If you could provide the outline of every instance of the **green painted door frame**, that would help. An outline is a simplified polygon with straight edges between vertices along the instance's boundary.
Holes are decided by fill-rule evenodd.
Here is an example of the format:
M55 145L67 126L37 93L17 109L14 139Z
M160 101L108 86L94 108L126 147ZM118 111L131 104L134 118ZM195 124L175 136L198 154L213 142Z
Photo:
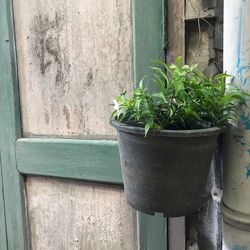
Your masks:
M1 157L0 159L0 243L1 241L0 246L2 250L7 250L6 226L5 223L5 215L4 198L4 193L2 180L2 170Z
M24 192L24 176L29 175L51 176L109 183L114 183L122 186L122 180L119 159L117 142L108 140L97 140L93 141L87 140L38 138L22 138L21 129L21 119L19 107L19 95L13 19L11 0L0 0L0 116L0 171L0 250L25 250L29 248L27 223ZM135 82L148 72L151 59L157 59L164 43L164 0L133 0L134 77ZM149 216L138 212L138 250L166 250L166 220L161 215ZM95 152L94 158L89 152ZM67 157L61 157L67 153Z
M2 174L4 201L5 220L7 240L7 249L11 250L28 249L28 243L27 236L24 199L24 188L22 175L18 172L16 167L15 144L16 139L21 137L21 130L19 106L18 87L16 60L14 41L13 22L12 9L11 2L7 0L0 0L0 83L0 148L1 156ZM0 249L4 248L3 243L4 239L0 238Z

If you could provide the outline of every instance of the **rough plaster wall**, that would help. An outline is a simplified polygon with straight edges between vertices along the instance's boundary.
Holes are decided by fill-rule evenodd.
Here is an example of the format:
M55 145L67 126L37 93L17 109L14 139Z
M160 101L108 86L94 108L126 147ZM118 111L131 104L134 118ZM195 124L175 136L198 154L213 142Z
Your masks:
M191 63L198 63L201 68L206 74L211 75L222 72L223 68L223 16L223 0L204 0L200 1L192 0L186 0L186 7L190 9L188 14L190 17L192 12L193 17L186 21L186 32L185 36L186 40L186 62ZM203 250L221 250L222 248L221 242L222 240L221 216L219 203L213 200L211 196L211 189L215 186L218 188L222 188L222 179L220 146L218 145L210 171L206 189L203 196L203 203L200 211L186 218L187 245L187 249L194 250L198 249ZM197 19L197 15L200 9L200 17L210 17L206 19L214 28L214 29L203 20L200 19L201 30L200 37L200 43L197 51L197 47L199 38L199 32ZM195 8L195 12L190 6L190 1ZM214 17L209 14L214 13Z
M197 21L192 21L194 22L187 22L186 25L186 32L185 36L186 48L187 48L186 53L186 63L190 64L194 63L198 63L200 68L205 69L207 69L209 63L209 59L212 57L211 53L214 53L214 49L210 47L210 39L208 29L206 23L201 22L201 31L200 35L197 28ZM199 41L199 36L200 36L200 40Z
M215 16L216 0L186 0L186 7L185 16L186 20L198 19L197 18L197 13L199 13L199 16L202 17L213 17Z
M122 188L109 185L90 184L86 183L36 177L29 177L26 182L28 213L29 216L32 250L130 250L137 250L136 227L136 212L125 203L124 193Z
M52 0L28 0L22 1L14 0L14 11L19 74L22 118L23 131L26 136L31 135L93 136L91 137L114 135L114 131L109 124L109 119L112 108L111 104L114 97L126 89L132 89L131 57L132 33L131 0Z
M208 74L214 74L223 71L223 0L186 0L186 28L185 32L186 52L186 60L188 63L193 62L198 62L200 67ZM200 18L201 34L199 32L197 17L198 16L206 19L206 22ZM200 35L200 43L198 49L197 48L199 35ZM194 55L196 56L194 60Z

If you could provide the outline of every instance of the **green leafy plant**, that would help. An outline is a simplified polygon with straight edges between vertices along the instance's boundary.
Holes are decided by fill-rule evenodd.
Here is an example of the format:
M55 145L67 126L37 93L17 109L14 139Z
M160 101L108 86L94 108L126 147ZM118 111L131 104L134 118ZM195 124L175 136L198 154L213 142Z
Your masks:
M139 87L134 89L130 96L125 92L115 98L116 108L111 117L120 122L130 125L144 127L146 136L150 128L165 129L173 129L177 130L198 129L207 128L217 126L224 126L230 120L236 120L238 117L238 106L245 103L245 98L248 94L232 84L227 89L225 81L229 75L225 74L220 74L210 77L205 76L198 67L197 65L181 65L182 58L178 57L175 64L168 65L161 61L157 61L158 67L152 67L153 72L150 78L156 87L154 92L150 92L145 84L145 77L141 80Z

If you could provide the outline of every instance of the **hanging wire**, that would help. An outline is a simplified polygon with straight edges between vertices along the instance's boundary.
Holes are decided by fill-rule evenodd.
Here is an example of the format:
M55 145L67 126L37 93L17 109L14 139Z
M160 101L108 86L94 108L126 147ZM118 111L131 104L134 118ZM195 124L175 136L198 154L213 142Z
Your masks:
M206 23L217 33L221 40L223 37L221 33L215 29L215 28L210 22L205 19L207 17L201 17L201 13L200 15L201 9L201 1L199 7L200 5L198 12L195 8L191 0L188 0L188 1L190 5L197 17L198 33L198 40L197 45L193 59L191 64L193 64L195 59L197 58L198 51L200 47L201 41L201 24L200 20L204 21ZM158 58L158 62L162 57L162 55L166 48L169 43L175 36L184 26L185 20L183 20L178 27L176 31L174 31L174 32L165 43L162 48L160 52ZM146 87L151 83L153 76L155 72L155 69L154 69L147 82ZM156 63L154 66L154 67L158 67L160 63ZM197 63L198 65L200 57L200 56L198 56Z
M173 33L170 37L164 44L159 54L158 59L157 61L159 61L162 57L162 55L165 51L166 48L169 43L174 37L184 26L185 21L182 21L180 25L178 26L177 30L173 32ZM149 78L145 87L147 88L150 83L151 83L153 76L155 72L155 68L150 76L150 78ZM156 62L154 66L154 67L158 67L159 63L157 62Z
M201 3L200 5L197 17L198 31L198 40L197 45L194 56L192 60L191 64L193 64L196 57L197 56L201 41L201 30L200 17L201 7ZM200 55L199 55L197 60L197 64L199 63ZM193 9L194 10L193 6L190 0L189 1Z
M218 31L217 31L213 25L204 18L208 17L209 16L201 17L200 15L197 11L193 5L192 1L190 0L188 0L189 3L194 12L198 17L200 19L207 23L218 35L220 38L221 39L223 39L223 35ZM201 7L201 4L200 5Z
M205 19L208 16L203 17L202 18L200 14L201 10L201 1L199 11L196 10L191 0L187 0L189 3L194 12L197 16L197 22L199 35L196 49L195 54L191 63L192 65L197 55L201 42L201 25L200 20L204 21L206 23L217 33L221 40L223 37L221 33L215 29L215 28L210 22ZM166 48L170 41L174 38L177 33L181 31L184 26L185 22L185 20L183 20L178 27L171 35L169 38L164 44L160 52L158 57L158 61L162 58L163 53L164 53ZM150 76L147 82L145 87L147 88L148 86L151 82L155 72L155 70L154 68L151 75L150 73ZM159 62L155 63L154 67L158 67L159 66ZM197 63L198 62L200 57L199 55ZM114 105L112 104L111 104L112 106Z

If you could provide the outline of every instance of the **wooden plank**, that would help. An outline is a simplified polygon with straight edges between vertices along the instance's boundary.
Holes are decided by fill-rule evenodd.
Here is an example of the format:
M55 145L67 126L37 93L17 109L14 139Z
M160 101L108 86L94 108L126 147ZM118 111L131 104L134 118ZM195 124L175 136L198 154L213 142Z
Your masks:
M25 138L27 139L19 139L16 144L17 166L18 170L23 174L28 175L30 174L35 175L52 176L66 178L70 178L82 180L95 181L122 184L122 180L119 156L117 141L95 140L58 139Z
M0 246L1 250L7 250L7 240L6 229L5 214L4 199L4 195L2 175L1 155L0 153Z
M125 91L132 89L132 24L131 1L117 0L83 0L79 1L65 0L28 0L22 1L14 0L15 25L18 61L23 132L25 136L39 135L64 136L73 137L77 136L94 137L115 135L115 131L109 124L109 118L113 109L112 104L115 96Z
M26 182L27 198L31 237L32 249L37 250L61 250L66 249L71 250L75 249L90 250L137 250L137 238L136 211L126 204L123 188L121 186L73 181L52 178L34 177L29 176Z
M183 61L185 61L185 24L184 18L185 8L185 1L183 0L175 1L177 0L168 0L167 11L167 38L169 41L166 52L167 56L167 63L171 63L175 61L176 56L181 56L183 57Z
M165 40L165 15L164 10L165 8L163 0L133 0L133 30L134 52L134 78L135 86L137 85L142 77L150 72L150 66L153 65L152 59L159 59L159 55L161 54ZM161 215L150 216L139 212L137 213L139 242L138 249L141 250L166 250L166 219Z
M28 243L26 231L25 210L23 192L23 179L18 172L16 168L15 149L14 144L17 137L20 137L21 133L19 116L20 118L18 98L18 92L15 55L13 29L11 6L11 1L4 0L0 0L0 56L1 54L0 63L0 113L1 117L0 122L0 145L4 193L5 201L5 209L8 249L11 250L26 250L28 247Z
M165 38L165 34L164 29L165 25L164 20L164 0L133 0L133 28L134 62L134 80L135 84L138 84L142 77L150 72L150 67L154 64L151 60L159 59L159 56L163 47Z
M175 217L177 218L173 218L169 219L168 227L168 231L169 249L172 250L185 250L186 248L186 244L185 240L186 236L185 227L185 217Z
M169 41L167 48L166 54L168 55L166 59L167 63L173 63L178 55L183 57L183 62L185 62L185 4L185 0L178 1L172 0L168 0L167 11L167 37ZM174 218L168 218L168 232L170 232L168 239L168 244L169 250L181 249L185 249L185 236L183 233L179 234L177 233L185 231L185 219L184 217L179 217L178 219ZM176 242L178 242L177 246L181 246L182 248L175 247ZM176 233L175 237L172 236ZM184 247L183 243L184 241Z
M156 214L153 216L147 215L142 213L138 213L137 220L138 220L139 240L139 244L138 249L141 250L166 250L167 248L167 241L166 222L166 218L161 214Z

